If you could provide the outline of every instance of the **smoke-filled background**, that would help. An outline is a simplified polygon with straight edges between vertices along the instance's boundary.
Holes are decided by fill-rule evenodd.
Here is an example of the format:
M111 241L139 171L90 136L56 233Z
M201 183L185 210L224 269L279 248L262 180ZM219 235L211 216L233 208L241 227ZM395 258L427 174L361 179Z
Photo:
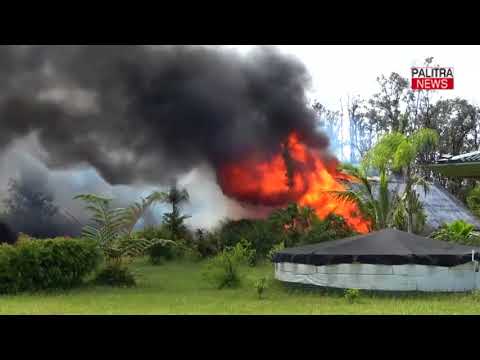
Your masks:
M119 204L129 203L153 189L163 189L176 181L190 192L191 202L185 211L193 216L190 221L191 226L210 227L222 218L247 216L253 210L224 196L216 181L216 170L225 164L241 160L246 154L257 153L265 156L278 152L279 146L294 129L308 144L325 149L328 145L327 139L315 131L315 115L307 103L306 92L310 85L310 77L302 63L269 47L259 47L244 55L219 47L187 46L110 46L90 45L58 46L0 46L0 198L7 196L9 180L15 178L20 186L51 196L62 211L72 214L82 222L86 218L81 204L71 200L76 194L89 192L115 197ZM78 225L66 216L58 219L57 224L62 233L78 232ZM23 231L22 227L43 226L37 218L17 220L15 231ZM162 208L146 217L145 222L155 223Z

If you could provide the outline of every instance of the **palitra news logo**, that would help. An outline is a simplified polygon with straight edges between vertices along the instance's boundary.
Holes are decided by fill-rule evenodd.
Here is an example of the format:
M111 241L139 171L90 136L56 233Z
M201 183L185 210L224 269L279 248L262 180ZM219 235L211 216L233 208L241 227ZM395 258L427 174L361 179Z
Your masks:
M412 90L450 90L454 89L454 82L453 67L412 67Z

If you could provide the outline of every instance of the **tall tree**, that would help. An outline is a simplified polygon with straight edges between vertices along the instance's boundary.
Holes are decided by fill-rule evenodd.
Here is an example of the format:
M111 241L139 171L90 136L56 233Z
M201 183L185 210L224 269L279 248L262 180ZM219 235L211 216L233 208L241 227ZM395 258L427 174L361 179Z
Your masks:
M398 74L393 72L389 77L381 76L376 79L380 87L380 91L373 96L369 101L370 108L369 115L378 125L378 128L382 133L395 132L405 133L407 125L405 116L402 116L405 110L406 103L408 98L408 80Z
M184 203L189 201L189 195L187 189L180 189L175 185L169 189L166 195L166 202L171 205L172 211L163 215L164 222L171 234L173 240L178 240L182 235L185 231L184 221L191 216L182 215L180 211L180 205Z

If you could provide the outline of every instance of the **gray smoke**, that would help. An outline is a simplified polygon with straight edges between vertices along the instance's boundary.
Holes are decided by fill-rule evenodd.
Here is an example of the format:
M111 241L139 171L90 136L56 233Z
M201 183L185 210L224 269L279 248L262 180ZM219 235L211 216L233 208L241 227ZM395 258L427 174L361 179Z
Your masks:
M304 66L298 60L280 54L274 48L260 47L246 56L219 48L192 46L156 46L82 45L58 46L0 46L0 151L8 151L18 140L36 138L35 159L45 165L44 171L67 171L92 166L106 185L166 185L197 168L207 167L215 172L222 164L237 160L254 151L266 155L276 152L291 131L296 130L310 144L323 148L328 146L327 138L315 131L315 115L307 105L306 92L310 84L310 78ZM50 186L58 199L71 190L99 190L94 181L81 189L73 189L50 178ZM3 172L0 177L0 184L11 175Z

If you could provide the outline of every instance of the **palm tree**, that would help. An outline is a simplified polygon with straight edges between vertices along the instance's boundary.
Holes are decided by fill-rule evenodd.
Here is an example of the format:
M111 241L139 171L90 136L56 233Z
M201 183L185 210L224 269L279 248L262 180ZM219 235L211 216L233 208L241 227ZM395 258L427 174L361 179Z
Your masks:
M370 230L376 230L386 228L392 224L394 211L399 200L395 193L392 195L388 188L388 178L386 171L380 172L380 179L378 189L378 196L375 192L371 181L367 176L364 166L357 167L347 164L343 164L340 170L353 180L348 183L349 189L342 191L331 191L330 193L334 194L337 199L355 203L362 214L370 223Z
M418 200L415 188L422 186L426 195L428 189L428 185L425 179L415 173L414 165L417 158L420 154L437 146L439 139L438 133L432 129L421 129L409 136L394 133L386 136L391 136L396 137L399 141L397 146L392 147L393 155L388 159L391 163L390 169L393 171L399 171L403 173L405 188L402 198L404 204L407 217L407 232L413 232L414 220L414 209ZM377 151L374 147L373 151Z

